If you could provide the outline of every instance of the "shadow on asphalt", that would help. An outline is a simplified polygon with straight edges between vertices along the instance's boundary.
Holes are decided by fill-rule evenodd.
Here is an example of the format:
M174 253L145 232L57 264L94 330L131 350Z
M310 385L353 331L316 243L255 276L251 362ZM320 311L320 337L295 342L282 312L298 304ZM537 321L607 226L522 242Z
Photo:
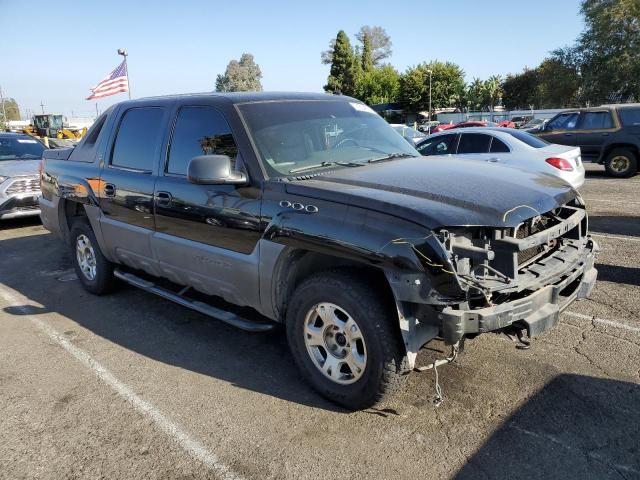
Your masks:
M23 228L33 226L41 226L40 216L30 216L28 217L19 218L4 220L0 220L0 231L4 230L8 230L16 228Z
M73 265L62 242L49 234L0 240L0 282L43 306L15 305L4 308L3 313L11 315L34 315L56 312L109 341L153 360L225 381L245 389L280 398L293 402L340 413L350 413L325 400L313 391L299 375L288 349L283 330L259 334L248 333L135 288L123 285L110 295L98 297L85 292L78 281L64 281Z
M637 433L640 422L640 386L632 383L570 374L564 374L556 377L503 423L499 428L454 477L458 480L485 478L494 479L609 479L640 479L640 438Z
M612 265L599 263L597 264L598 274L598 280L606 281L623 284L638 286L640 286L640 267L631 267Z
M597 233L602 233L616 235L636 236L640 238L640 216L627 216L589 215L589 231Z

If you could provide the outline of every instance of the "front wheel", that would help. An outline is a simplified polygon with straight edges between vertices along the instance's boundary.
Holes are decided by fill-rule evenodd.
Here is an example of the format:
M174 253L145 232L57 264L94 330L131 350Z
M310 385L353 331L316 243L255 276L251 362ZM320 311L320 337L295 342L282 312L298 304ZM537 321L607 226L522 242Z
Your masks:
M70 233L70 248L76 274L85 289L93 294L100 295L107 293L112 289L115 283L115 278L113 275L114 265L105 258L98 245L95 235L91 226L87 219L80 217L73 224Z
M290 348L297 365L306 380L325 398L351 409L360 409L369 407L384 400L401 386L407 366L406 354L397 327L392 323L396 317L394 311L383 299L379 292L362 282L361 277L340 270L315 274L300 284L293 294L287 313L287 335Z

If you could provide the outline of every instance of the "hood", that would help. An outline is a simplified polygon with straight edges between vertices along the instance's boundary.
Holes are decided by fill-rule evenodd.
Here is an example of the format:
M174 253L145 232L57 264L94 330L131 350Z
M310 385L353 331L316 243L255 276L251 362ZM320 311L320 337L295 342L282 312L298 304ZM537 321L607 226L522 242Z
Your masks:
M448 226L476 226L513 227L527 219L566 203L577 196L577 192L560 179L548 174L525 171L485 162L471 162L450 158L415 157L407 159L398 159L356 167L346 168L288 184L286 189L289 193L356 206L400 217L431 229Z
M40 160L0 160L0 176L4 176L9 177L27 175L38 175L38 167Z

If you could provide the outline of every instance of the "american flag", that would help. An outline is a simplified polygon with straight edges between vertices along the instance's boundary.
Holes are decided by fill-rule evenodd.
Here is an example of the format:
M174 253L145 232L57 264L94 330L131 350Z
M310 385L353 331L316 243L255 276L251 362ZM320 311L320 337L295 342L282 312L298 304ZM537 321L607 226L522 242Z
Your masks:
M114 69L111 73L92 88L91 89L91 93L87 100L91 100L108 96L122 92L128 92L128 87L127 70L126 59L119 66Z

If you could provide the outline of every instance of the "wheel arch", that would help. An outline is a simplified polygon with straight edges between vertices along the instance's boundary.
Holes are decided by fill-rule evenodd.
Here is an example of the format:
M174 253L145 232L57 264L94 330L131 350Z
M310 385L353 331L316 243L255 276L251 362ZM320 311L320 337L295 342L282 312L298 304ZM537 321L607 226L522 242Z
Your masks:
M640 149L637 144L621 142L615 142L606 145L603 149L599 163L603 163L607 160L608 155L616 149L628 149L636 156L636 160L640 161Z

